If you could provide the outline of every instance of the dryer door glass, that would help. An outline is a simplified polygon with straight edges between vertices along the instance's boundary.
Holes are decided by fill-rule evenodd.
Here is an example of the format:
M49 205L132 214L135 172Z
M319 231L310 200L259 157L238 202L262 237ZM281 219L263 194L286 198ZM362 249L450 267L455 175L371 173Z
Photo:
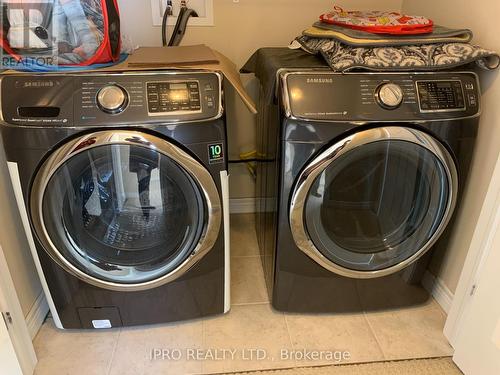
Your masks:
M354 148L334 160L316 177L309 191L305 206L304 219L307 232L318 251L331 262L345 269L360 271L376 271L392 267L406 260L422 250L433 237L444 218L448 207L451 192L446 167L430 150L415 143L398 140L384 140L370 143Z
M43 195L42 206L43 221L48 237L60 256L81 272L96 279L119 284L142 283L157 279L176 269L191 255L202 235L207 215L206 207L200 187L190 174L174 160L152 148L136 145L113 144L90 148L67 159L55 172L50 179Z

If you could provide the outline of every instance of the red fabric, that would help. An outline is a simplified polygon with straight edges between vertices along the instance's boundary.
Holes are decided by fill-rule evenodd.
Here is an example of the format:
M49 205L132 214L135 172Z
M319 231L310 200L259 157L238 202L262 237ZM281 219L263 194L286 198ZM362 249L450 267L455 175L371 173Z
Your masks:
M333 11L321 15L320 20L326 23L333 24L348 28L379 34L385 34L408 35L430 33L433 31L433 21L427 18L420 16L416 16L404 15L397 12L363 11L344 11L341 7L335 6Z
M86 66L100 63L104 63L115 62L119 60L120 52L120 48L117 49L117 53L113 55L109 35L109 26L110 22L106 2L108 1L112 1L117 12L119 17L119 10L117 0L101 0L103 15L105 21L104 24L104 38L100 46L96 52L93 57L77 65ZM121 44L121 39L119 43Z
M0 48L1 48L7 53L11 56L17 61L21 61L21 57L14 52L11 48L8 42L6 37L2 34L4 34L2 30L0 30Z
M334 24L348 28L364 31L377 34L383 34L406 35L412 35L430 33L433 31L433 25L412 25L411 27L405 26L390 26L386 27L382 26L359 26L347 24L339 22L331 21L327 21L321 20L327 23Z

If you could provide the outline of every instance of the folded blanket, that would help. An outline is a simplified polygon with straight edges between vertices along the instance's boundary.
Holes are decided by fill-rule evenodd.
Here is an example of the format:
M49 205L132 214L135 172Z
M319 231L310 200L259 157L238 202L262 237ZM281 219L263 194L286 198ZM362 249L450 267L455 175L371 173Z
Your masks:
M467 43L449 43L377 47L355 47L344 44L335 39L313 38L303 35L293 42L290 48L301 48L310 54L320 54L334 71L346 71L358 68L381 71L387 70L396 71L439 70L448 69L474 62L480 67L487 70L492 70L498 68L500 64L500 56L495 52Z
M417 35L403 35L395 36L391 35L375 34L364 31L351 29L337 25L329 24L322 22L316 22L312 27L305 30L302 34L314 38L321 38L334 39L349 45L359 47L386 46L413 45L443 43L466 43L470 42L473 36L472 32L467 29L451 29L438 25L434 25L432 33Z

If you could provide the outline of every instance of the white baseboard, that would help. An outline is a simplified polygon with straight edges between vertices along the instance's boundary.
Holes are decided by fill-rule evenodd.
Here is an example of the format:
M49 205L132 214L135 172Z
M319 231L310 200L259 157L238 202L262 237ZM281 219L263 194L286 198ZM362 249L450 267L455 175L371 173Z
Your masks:
M235 198L229 200L230 212L231 214L254 213L256 210L256 199L254 198Z
M34 303L32 307L28 313L26 317L26 323L28 327L28 330L32 339L35 337L42 325L49 311L49 306L46 298L42 290L37 298Z
M423 277L422 284L424 287L434 298L447 314L448 314L451 308L454 295L448 288L441 279L435 276L427 270Z

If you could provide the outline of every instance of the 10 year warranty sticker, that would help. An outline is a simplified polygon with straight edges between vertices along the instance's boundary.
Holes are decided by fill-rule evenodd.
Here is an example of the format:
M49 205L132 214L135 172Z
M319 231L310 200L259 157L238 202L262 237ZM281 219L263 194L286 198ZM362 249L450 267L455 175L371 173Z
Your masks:
M208 147L209 161L210 164L214 164L223 162L224 160L224 156L223 143L218 143L214 144L210 144Z

